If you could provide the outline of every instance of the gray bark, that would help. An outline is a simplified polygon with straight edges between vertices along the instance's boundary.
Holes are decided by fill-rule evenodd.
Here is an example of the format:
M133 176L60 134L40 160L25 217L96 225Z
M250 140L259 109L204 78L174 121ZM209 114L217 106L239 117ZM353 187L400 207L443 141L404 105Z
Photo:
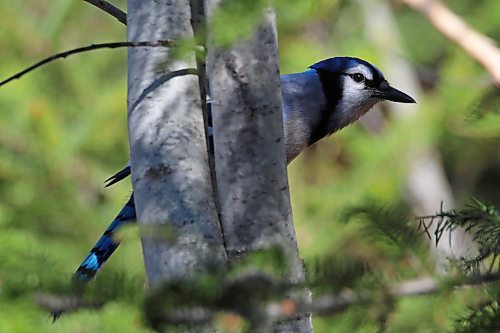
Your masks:
M145 232L142 236L143 251L149 284L154 285L171 278L184 278L205 270L207 264L226 262L209 172L198 78L193 75L175 77L163 84L155 87L155 83L164 73L195 66L195 56L173 59L170 50L165 48L129 48L128 97L129 134L133 184L138 221ZM189 38L193 35L190 19L191 15L189 0L128 0L128 41L146 41Z
M216 178L223 235L229 260L233 261L247 252L277 246L282 247L289 259L289 282L296 283L304 280L304 271L302 262L298 254L290 203L283 134L277 41L274 13L267 11L263 18L263 22L249 39L238 43L227 49L222 49L210 44L208 56L208 73L211 93L214 134ZM311 324L310 315L274 325L273 330L277 332L311 332ZM207 0L207 7L209 14L218 6L219 1Z

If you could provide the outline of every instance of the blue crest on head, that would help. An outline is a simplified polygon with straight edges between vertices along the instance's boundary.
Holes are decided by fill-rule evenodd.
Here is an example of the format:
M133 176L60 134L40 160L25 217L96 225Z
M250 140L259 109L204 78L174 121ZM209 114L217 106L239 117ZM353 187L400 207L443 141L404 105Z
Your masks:
M371 70L374 75L374 81L381 81L385 80L383 75L378 68L364 60L358 58L352 57L333 57L320 61L308 67L315 70L316 70L329 72L333 74L339 74L350 68L363 64Z

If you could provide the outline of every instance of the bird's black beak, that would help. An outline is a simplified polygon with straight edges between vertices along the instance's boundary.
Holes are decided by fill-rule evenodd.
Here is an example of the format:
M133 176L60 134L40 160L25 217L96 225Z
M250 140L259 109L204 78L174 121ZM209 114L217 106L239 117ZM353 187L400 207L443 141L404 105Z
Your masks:
M395 102L404 103L417 103L412 97L401 91L392 87L385 81L380 84L380 86L375 89L375 97Z

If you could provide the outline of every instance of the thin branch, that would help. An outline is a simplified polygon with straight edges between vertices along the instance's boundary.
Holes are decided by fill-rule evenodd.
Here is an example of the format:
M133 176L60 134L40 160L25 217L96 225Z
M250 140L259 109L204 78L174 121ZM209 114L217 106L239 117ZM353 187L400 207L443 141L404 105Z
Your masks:
M137 47L171 47L175 45L175 40L159 40L157 41L150 41L128 42L117 42L107 43L93 44L86 46L73 49L53 55L42 60L38 62L18 73L0 82L0 87L14 80L19 78L41 66L61 58L65 58L71 55L99 49L108 48Z
M117 20L125 25L127 25L127 14L118 8L106 1L102 0L83 0L86 2L95 6L109 14L117 19Z
M132 113L141 102L152 92L157 88L162 85L166 82L175 77L187 75L197 75L199 71L195 68L186 68L166 73L162 75L156 79L143 90L141 94L133 104L130 108L130 113ZM113 183L111 181L106 187Z
M353 305L372 300L373 292L367 290L363 292L356 293L351 290L346 290L338 295L326 295L315 298L311 303L307 302L297 302L290 300L267 305L267 313L270 317L279 318L288 318L296 316L303 313L311 313L322 316L329 316L341 313L349 307ZM496 282L500 282L500 273L487 273L489 274L476 275L463 278L453 279L447 283L448 280L443 282L429 277L407 281L397 285L388 288L387 292L391 297L400 298L427 295L432 294L449 289L451 287L461 287L479 285Z
M355 305L364 304L372 304L377 298L377 291L367 289L360 292L356 292L350 289L346 289L339 294L335 295L321 295L312 300L298 300L287 298L276 302L266 303L261 307L258 303L250 300L248 304L243 304L242 308L232 305L215 304L198 306L194 305L186 308L179 306L172 308L160 306L155 303L155 309L165 309L160 311L155 319L168 324L200 324L205 323L213 319L219 311L238 313L249 319L256 316L261 320L276 322L283 322L287 320L305 318L312 313L319 316L332 316L340 313ZM440 292L449 291L456 288L500 282L500 273L490 273L481 275L475 275L466 277L462 276L444 280L427 277L407 281L391 286L387 286L385 290L380 291L395 299L434 294ZM258 295L263 290L250 285L251 290L255 290ZM234 296L242 295L235 291ZM251 303L250 309L246 306ZM270 288L266 283L265 288Z
M487 70L493 78L495 84L500 87L500 51L493 41L475 30L470 26L460 17L454 13L439 1L435 0L399 0L402 2L427 17L431 24L445 36L463 49Z

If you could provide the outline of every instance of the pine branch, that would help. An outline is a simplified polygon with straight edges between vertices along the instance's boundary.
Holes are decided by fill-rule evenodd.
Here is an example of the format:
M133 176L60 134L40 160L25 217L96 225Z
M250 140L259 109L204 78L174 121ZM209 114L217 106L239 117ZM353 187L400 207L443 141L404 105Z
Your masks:
M0 82L0 87L16 79L20 78L26 74L50 62L76 54L95 50L100 49L108 48L115 49L113 48L132 47L173 47L177 42L173 40L159 40L157 41L150 41L128 42L117 42L105 43L93 44L86 46L73 49L59 53L53 55L39 61L31 66Z
M125 25L127 25L127 14L118 8L106 1L102 0L83 0L86 2L93 5L114 17L120 22L124 24Z
M440 241L443 234L447 231L452 230L458 227L462 227L467 232L471 233L473 239L478 245L479 254L476 258L470 259L462 259L462 264L466 272L469 271L478 272L480 264L487 258L492 257L489 272L493 271L494 265L500 252L500 214L494 206L485 204L475 199L474 203L461 210L452 210L444 211L441 206L440 211L433 215L419 217L420 228L423 228L429 238L432 238L428 230L432 224L437 224L434 234L436 241L436 245Z
M489 114L500 114L500 92L498 88L492 87L494 88L487 89L473 104L469 109L470 113L465 120L470 124L471 123L477 122L482 119Z
M485 333L498 331L500 328L500 304L498 300L493 300L491 301L484 302L469 310L472 311L467 315L457 319L454 326L454 333Z
M345 288L351 288L362 279L362 278L371 273L370 268L368 263L356 257L338 255L340 256L331 256L309 261L306 265L307 286L312 289L314 294L319 293L331 292L334 293L338 292Z
M365 222L363 225L366 236L372 238L380 238L397 247L402 253L406 251L409 244L415 244L418 240L415 236L415 229L406 222L408 214L404 208L400 206L388 206L382 205L374 201L369 201L365 204L350 207L345 210L342 216L342 220L348 221L354 218L360 218Z

